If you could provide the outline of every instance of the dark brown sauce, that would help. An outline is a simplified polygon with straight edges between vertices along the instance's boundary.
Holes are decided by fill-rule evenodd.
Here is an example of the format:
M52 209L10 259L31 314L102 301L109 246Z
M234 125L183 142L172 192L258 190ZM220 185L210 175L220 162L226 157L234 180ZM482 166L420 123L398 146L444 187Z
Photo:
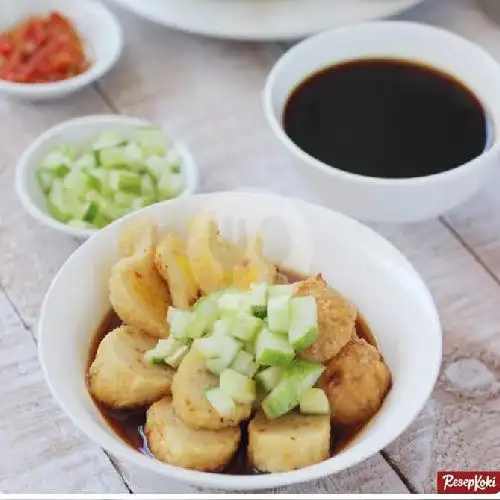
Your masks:
M409 61L393 59L359 59L324 68L306 79L291 94L285 107L283 118L284 129L292 141L307 153L330 166L352 173L381 178L411 178L431 175L458 167L480 155L491 143L492 130L483 106L475 95L462 83L453 77L434 68Z
M146 408L131 410L113 410L94 400L96 406L115 433L125 442L134 449L144 454L153 456L149 449L144 431L146 419ZM242 437L239 449L229 464L221 472L232 475L252 475L261 473L249 465L246 454L247 437L246 424L242 424ZM358 436L369 422L369 421L357 426L348 428L333 426L332 431L331 454L332 456L347 448ZM120 326L122 322L115 312L111 309L105 317L95 334L89 354L88 367L95 358L99 344L108 333ZM376 341L365 319L360 314L356 321L356 332L359 337L376 346ZM280 282L291 283L305 279L302 274L292 271L280 269Z

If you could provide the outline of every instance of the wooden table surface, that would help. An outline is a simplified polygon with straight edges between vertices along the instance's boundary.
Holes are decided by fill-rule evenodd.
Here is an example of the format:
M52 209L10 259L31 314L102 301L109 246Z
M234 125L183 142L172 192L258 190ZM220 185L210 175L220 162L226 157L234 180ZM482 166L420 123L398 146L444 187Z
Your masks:
M230 43L181 34L144 22L117 8L127 36L127 50L116 68L102 82L78 95L56 103L37 105L0 100L0 423L0 491L14 493L190 493L200 490L137 469L114 459L80 433L58 407L47 389L37 357L36 338L37 317L44 294L57 269L78 246L78 242L38 225L22 209L14 191L15 164L24 148L43 130L63 120L85 114L100 113L123 113L157 121L190 144L202 168L202 191L232 189L241 186L258 186L313 199L314 193L305 192L289 167L292 160L272 135L265 122L259 96L268 71L283 49L279 45ZM347 471L316 482L279 490L288 493L394 493L435 491L435 477L437 469L500 469L500 171L474 199L438 220L409 225L377 225L373 226L406 254L425 279L437 303L444 328L444 360L438 383L428 404L408 430L381 453ZM500 28L484 17L473 0L431 0L404 15L405 19L419 20L448 27L480 43L500 59Z

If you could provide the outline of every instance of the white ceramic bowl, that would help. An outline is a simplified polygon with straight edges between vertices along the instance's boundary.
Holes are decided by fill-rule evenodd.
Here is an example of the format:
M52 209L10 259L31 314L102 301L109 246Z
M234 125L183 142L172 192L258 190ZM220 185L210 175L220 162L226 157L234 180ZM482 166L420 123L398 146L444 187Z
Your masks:
M497 168L500 150L500 99L498 91L500 87L500 66L487 52L467 40L438 28L415 23L387 21L345 27L317 35L295 46L282 57L271 71L264 90L264 108L267 119L274 133L284 146L297 160L292 163L306 183L313 189L318 202L361 220L384 221L413 221L435 217L463 202L478 190L493 169ZM425 177L401 179L383 179L353 174L325 164L309 155L293 143L283 130L282 114L289 95L303 80L319 69L345 61L371 57L393 58L416 61L439 69L459 79L480 99L494 128L492 145L483 154L466 164L445 172Z
M62 123L48 130L39 136L28 148L22 156L17 166L16 181L16 187L19 198L27 212L41 223L51 228L74 237L85 239L94 234L98 230L92 229L82 229L69 226L52 217L47 210L45 196L40 187L36 177L36 170L44 156L60 143L89 144L105 131L114 130L126 136L131 136L138 126L151 125L151 123L136 118L119 115L96 115L73 119ZM174 141L175 146L183 161L183 170L185 177L185 188L180 196L192 194L196 191L198 183L198 169L192 156L187 147L180 142Z
M79 90L100 78L113 67L120 55L123 47L123 35L121 27L112 12L101 2L93 0L78 1L70 0L1 0L0 5L0 32L4 32L16 24L33 15L44 15L53 10L57 10L68 17L74 24L84 41L86 53L91 62L91 67L85 72L73 78L58 82L43 84L23 84L0 80L0 95L36 101L57 99L64 97Z
M110 307L108 296L108 279L111 267L119 257L116 243L122 222L118 221L99 232L79 248L62 267L49 289L42 308L38 334L40 359L49 385L55 397L76 425L92 439L115 456L162 475L199 486L239 490L266 488L306 481L343 470L366 459L386 446L403 432L420 411L431 393L439 370L441 357L441 329L435 306L427 288L404 256L390 244L370 229L351 219L322 207L274 195L257 193L229 192L186 197L148 207L128 217L151 217L157 222L161 231L174 230L183 232L189 219L204 209L212 214L228 237L258 232L263 236L265 254L275 262L282 262L289 268L306 273L321 272L330 283L355 302L370 324L393 375L393 386L381 410L369 425L345 451L317 465L286 473L251 476L234 476L212 473L203 473L167 465L133 450L118 437L99 413L87 391L85 376L88 355L94 332Z

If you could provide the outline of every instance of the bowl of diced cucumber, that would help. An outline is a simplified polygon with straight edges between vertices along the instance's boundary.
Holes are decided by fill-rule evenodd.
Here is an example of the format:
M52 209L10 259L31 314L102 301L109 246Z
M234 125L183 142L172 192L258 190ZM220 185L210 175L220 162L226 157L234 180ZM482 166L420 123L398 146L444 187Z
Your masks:
M37 138L20 159L17 169L16 188L21 201L27 212L44 225L77 238L85 239L112 222L136 210L163 201L194 193L198 182L198 171L192 156L186 146L168 136L160 126L135 118L116 115L82 117L65 122L47 131Z

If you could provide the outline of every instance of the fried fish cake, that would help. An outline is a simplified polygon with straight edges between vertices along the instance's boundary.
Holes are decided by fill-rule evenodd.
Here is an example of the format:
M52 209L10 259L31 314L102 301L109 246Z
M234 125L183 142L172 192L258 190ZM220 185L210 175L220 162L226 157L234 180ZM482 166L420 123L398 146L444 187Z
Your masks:
M334 423L345 426L357 424L367 420L377 412L391 386L391 373L377 349L362 339L356 338L347 344L337 356L326 364L326 369L320 378L318 384L326 393L330 404Z
M158 273L154 263L155 248L157 241L156 227L151 221L132 221L132 223L125 225L120 236L119 246L126 255L112 267L109 284L110 301L115 311L122 320L129 325L134 326L153 336L160 338L168 338L169 329L166 320L167 311L171 303L168 285Z
M243 420L249 418L251 411L252 405L237 403L234 414L226 417L221 417L211 405L206 397L205 390L219 386L219 378L213 375L206 369L204 360L200 357L195 349L191 349L180 365L174 377L172 386L173 402L176 413L187 426L196 429L207 429L216 430L236 426Z
M171 397L166 397L155 403L148 409L145 430L149 448L158 460L177 466L202 471L216 471L221 469L229 462L236 452L240 441L241 433L240 427L234 427L218 430L193 429L187 426L183 422L175 413Z
M122 326L107 334L99 345L95 358L88 371L89 388L91 393L96 399L113 408L136 408L149 404L171 393L171 387L174 371L166 366L150 365L144 362L144 353L156 345L156 339L131 326Z
M284 472L298 469L321 462L329 457L331 427L329 415L304 415L297 412L292 412L274 420L268 420L260 410L251 421L248 427L248 455L250 463L257 469L263 472Z
M155 263L158 273L167 281L172 299L173 306L180 309L189 309L198 298L199 292L197 284L192 272L190 263L187 254L186 244L182 239L173 233L168 233L160 242L156 247L155 256Z
M336 356L355 334L355 323L357 315L357 310L349 301L325 282L321 275L309 278L297 284L296 296L311 296L315 297L317 304L318 325L319 335L315 342L304 351L301 356L312 361L324 362Z

